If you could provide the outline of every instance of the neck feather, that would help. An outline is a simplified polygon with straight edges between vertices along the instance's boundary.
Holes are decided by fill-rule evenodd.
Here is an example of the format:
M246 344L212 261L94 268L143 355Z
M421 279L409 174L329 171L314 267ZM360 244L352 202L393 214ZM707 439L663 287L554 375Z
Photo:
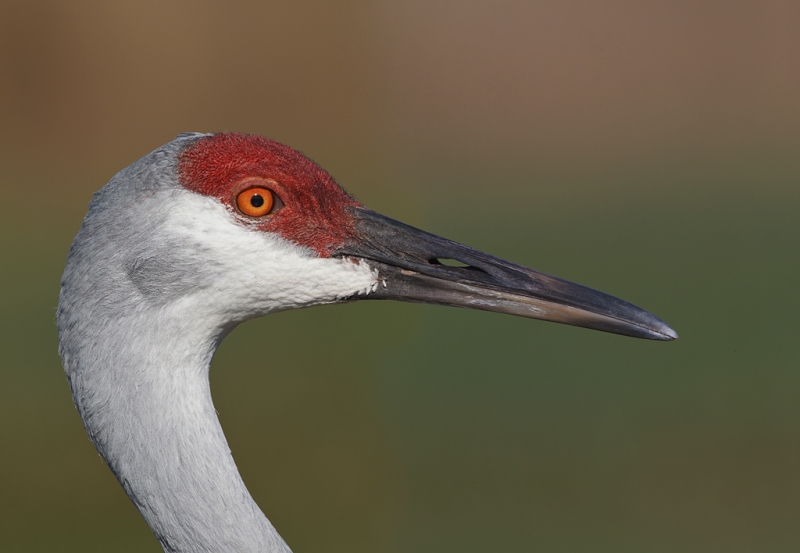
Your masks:
M91 439L167 552L290 552L288 548L251 497L239 475L212 403L208 375L211 358L226 329L221 325L188 318L172 309L141 309L111 321L100 318L75 318L72 325L61 311L59 322L63 356L74 399Z

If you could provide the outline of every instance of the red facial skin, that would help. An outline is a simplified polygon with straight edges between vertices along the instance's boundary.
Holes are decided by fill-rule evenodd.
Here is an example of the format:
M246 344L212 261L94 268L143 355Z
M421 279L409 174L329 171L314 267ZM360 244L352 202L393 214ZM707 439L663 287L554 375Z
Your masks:
M335 249L354 237L353 218L348 209L361 205L346 193L325 170L299 152L287 146L259 136L236 133L221 133L201 138L179 156L179 178L182 185L192 191L217 198L227 207L239 214L236 205L236 193L255 185L270 188L284 206L261 218L251 220L258 230L276 233L299 245L309 247L322 257L330 257Z

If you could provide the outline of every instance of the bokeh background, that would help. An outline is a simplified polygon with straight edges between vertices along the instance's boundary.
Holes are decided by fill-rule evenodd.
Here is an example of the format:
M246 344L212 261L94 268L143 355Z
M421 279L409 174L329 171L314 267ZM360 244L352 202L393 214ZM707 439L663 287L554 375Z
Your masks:
M244 479L269 518L296 552L771 552L800 550L800 292L798 288L800 217L800 3L792 0L659 2L433 0L312 2L132 2L4 0L0 13L0 551L158 552L157 542L86 438L60 367L54 318L62 266L92 194L120 169L183 131L238 130L266 135L306 152L367 205L385 214L515 261L619 295L660 315L682 334L676 343L654 343L488 313L383 302L367 302L278 314L242 325L226 339L212 365L212 386L218 411Z

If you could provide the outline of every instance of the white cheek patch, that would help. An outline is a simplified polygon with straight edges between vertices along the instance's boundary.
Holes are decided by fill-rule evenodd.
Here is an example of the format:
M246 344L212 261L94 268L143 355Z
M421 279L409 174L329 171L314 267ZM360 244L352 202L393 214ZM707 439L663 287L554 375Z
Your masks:
M275 234L249 228L236 221L235 216L216 199L191 192L180 192L176 196L173 208L164 229L165 233L183 248L189 248L191 257L196 260L192 267L208 286L185 299L191 303L199 303L208 309L200 309L210 315L216 311L233 320L242 320L281 310L334 302L351 296L366 295L376 290L380 283L378 272L362 260L350 260L334 258L321 258L312 250L292 243Z

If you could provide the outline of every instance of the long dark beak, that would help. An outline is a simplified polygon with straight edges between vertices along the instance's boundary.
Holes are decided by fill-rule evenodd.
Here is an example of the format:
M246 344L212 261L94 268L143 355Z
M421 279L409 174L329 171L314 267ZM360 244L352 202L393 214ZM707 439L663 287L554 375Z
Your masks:
M480 309L557 322L635 337L657 340L674 340L678 334L662 320L642 309L608 294L514 264L399 222L362 207L352 208L358 240L337 250L335 256L363 258L378 269L381 281L377 290L365 297L371 299L386 299ZM454 261L462 266L452 266Z

